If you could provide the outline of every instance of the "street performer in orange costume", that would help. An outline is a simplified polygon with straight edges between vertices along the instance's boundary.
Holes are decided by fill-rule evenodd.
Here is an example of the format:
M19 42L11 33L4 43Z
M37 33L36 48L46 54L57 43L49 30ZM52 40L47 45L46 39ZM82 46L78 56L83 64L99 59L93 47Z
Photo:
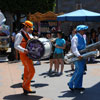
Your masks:
M30 38L28 34L29 34L30 30L33 30L33 23L27 20L26 22L25 20L24 26L16 36L15 38L15 42L14 46L18 51L19 49L20 54L20 58L24 66L24 78L22 86L25 96L26 95L29 93L36 93L36 91L32 91L30 87L30 84L33 77L35 73L35 71L34 67L33 62L27 55L29 51L26 49L27 41L31 39Z

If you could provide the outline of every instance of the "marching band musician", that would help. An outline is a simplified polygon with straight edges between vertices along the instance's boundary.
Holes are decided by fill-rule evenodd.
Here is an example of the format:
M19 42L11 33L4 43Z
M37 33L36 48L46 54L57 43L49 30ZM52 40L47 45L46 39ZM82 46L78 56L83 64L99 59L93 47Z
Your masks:
M86 45L86 41L83 36L85 32L86 29L87 31L88 27L89 26L83 25L78 25L76 28L77 34L72 38L71 43L71 49L74 55L78 57L80 59L78 61L74 62L75 66L75 71L71 79L68 84L69 88L69 89L73 91L74 90L78 90L82 91L86 89L82 87L83 76L85 64L85 58L84 60L79 52L79 50L85 49Z
M15 38L15 42L14 47L18 50L20 54L20 58L24 66L24 78L22 86L25 96L26 95L29 93L36 93L36 91L32 91L30 87L30 84L33 77L35 73L35 69L33 63L33 61L27 56L28 52L27 48L26 50L27 41L31 39L30 38L28 34L32 29L33 31L33 23L27 20L26 22L25 20L24 26L21 30L16 36Z

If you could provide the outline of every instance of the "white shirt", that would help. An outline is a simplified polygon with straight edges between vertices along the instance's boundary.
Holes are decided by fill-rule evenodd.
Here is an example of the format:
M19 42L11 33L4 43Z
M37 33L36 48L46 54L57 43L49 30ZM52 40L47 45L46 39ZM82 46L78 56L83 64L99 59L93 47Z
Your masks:
M78 37L76 35L72 38L71 43L71 49L73 54L78 57L81 55L78 50L77 48L78 44ZM78 35L82 36L84 38L86 37L84 37L80 34Z
M24 52L25 48L24 48L21 46L20 45L22 41L23 37L21 33L20 31L19 34L18 32L15 38L15 42L14 45L15 49L17 49L19 51ZM31 38L32 38L32 34L31 36L28 32L27 34L23 29L20 30L24 32L24 33L29 35L30 37Z

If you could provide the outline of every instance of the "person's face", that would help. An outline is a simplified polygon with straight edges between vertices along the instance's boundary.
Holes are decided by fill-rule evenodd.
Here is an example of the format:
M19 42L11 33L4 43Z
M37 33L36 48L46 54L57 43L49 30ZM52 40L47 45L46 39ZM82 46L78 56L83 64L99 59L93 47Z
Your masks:
M26 32L30 33L32 31L30 27L26 27L24 28Z
M85 34L85 30L83 30L79 31L80 34L83 35Z
M94 38L96 37L96 33L94 31L92 34L93 39Z
M33 30L30 30L29 33L32 34Z
M75 28L72 32L72 34L76 34L76 30Z
M46 36L49 40L51 38L51 34L47 34Z
M62 37L58 32L57 34L58 38L61 38Z

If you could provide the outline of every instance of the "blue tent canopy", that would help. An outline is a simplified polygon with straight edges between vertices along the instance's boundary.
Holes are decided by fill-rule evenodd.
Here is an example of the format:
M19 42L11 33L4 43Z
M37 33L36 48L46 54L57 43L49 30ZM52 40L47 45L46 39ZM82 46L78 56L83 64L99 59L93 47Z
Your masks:
M83 9L79 9L81 10L78 10L65 14L58 16L57 15L57 20L60 21L84 21L91 22L96 21L100 21L100 13L98 13L90 11Z

